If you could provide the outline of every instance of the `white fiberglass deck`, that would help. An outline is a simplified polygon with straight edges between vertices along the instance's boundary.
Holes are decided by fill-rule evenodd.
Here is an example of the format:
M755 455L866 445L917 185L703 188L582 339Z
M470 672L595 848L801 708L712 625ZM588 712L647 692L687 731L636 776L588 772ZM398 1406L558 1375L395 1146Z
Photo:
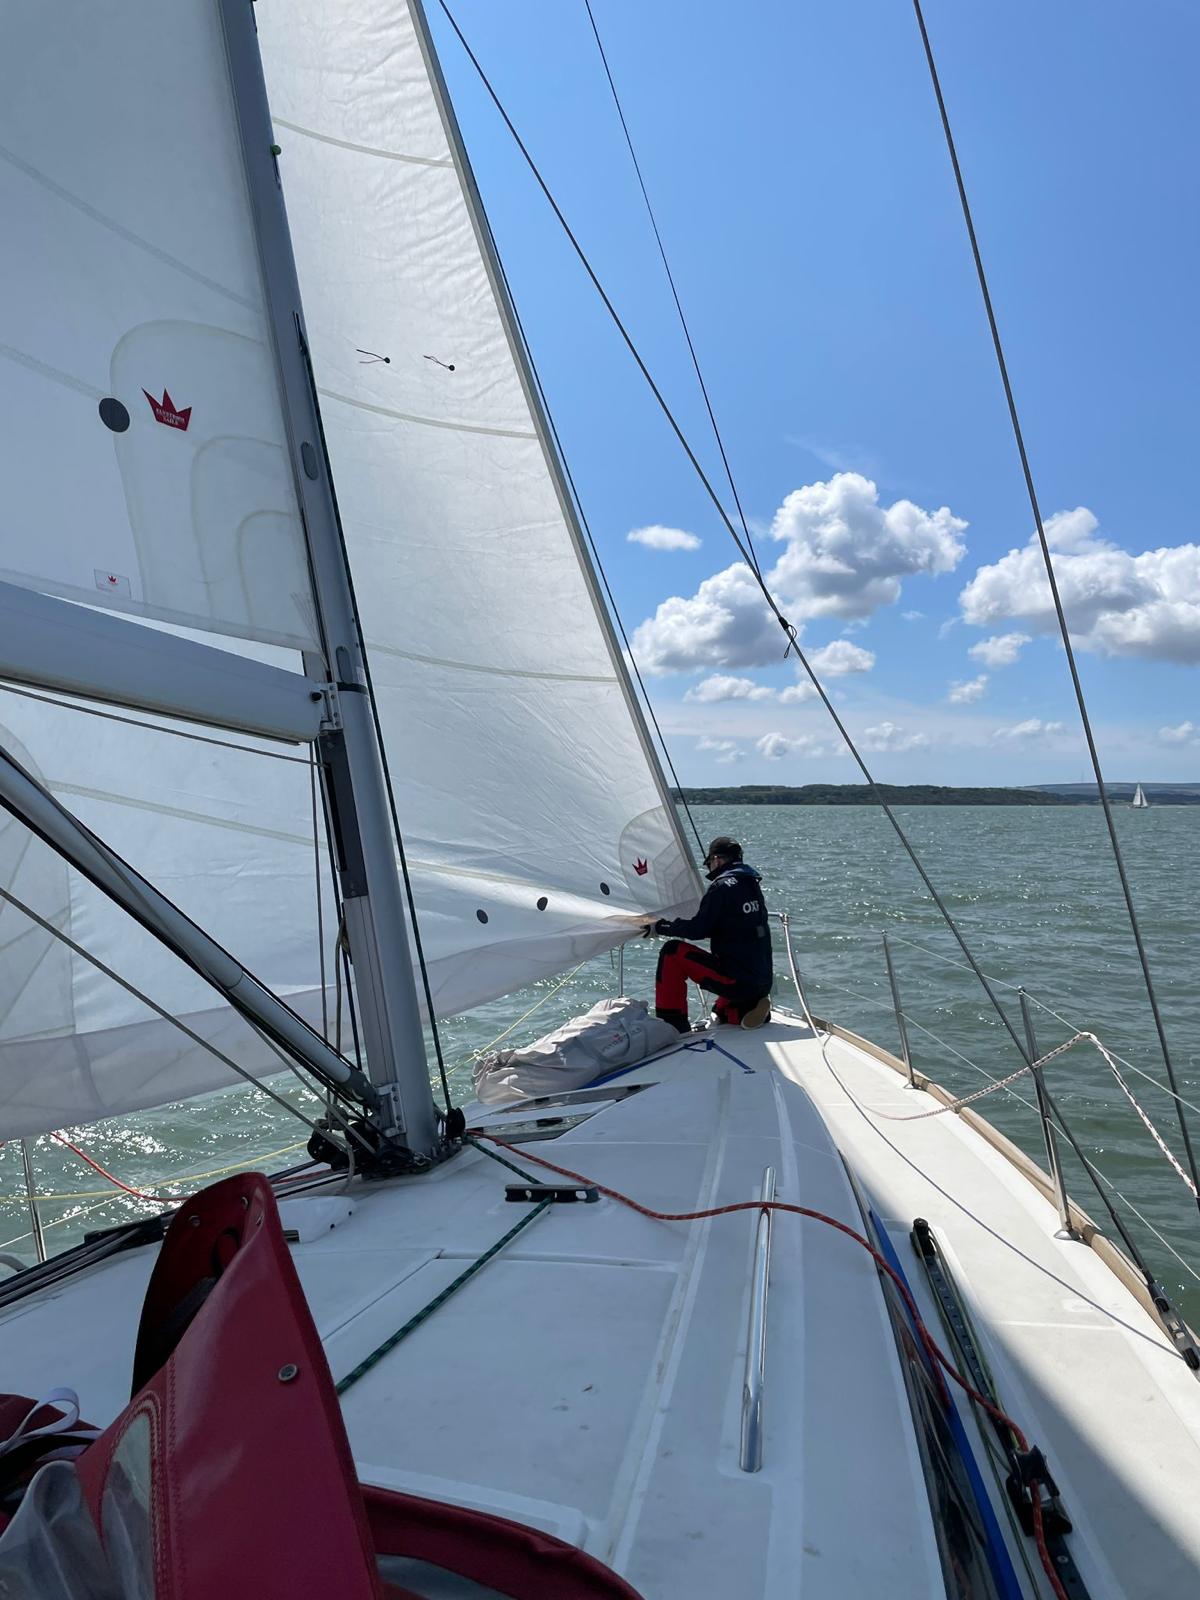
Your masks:
M552 1207L348 1392L343 1409L362 1478L498 1512L578 1543L617 1568L650 1600L698 1597L930 1597L945 1591L895 1343L870 1257L851 1241L813 1221L776 1215L769 1300L763 1470L742 1472L738 1452L755 1212L687 1224L656 1222L606 1200ZM688 1210L758 1197L764 1167L775 1166L779 1196L863 1226L842 1157L886 1226L935 1332L939 1329L906 1237L914 1215L931 1220L967 1299L1005 1404L1048 1455L1077 1529L1071 1547L1094 1598L1194 1593L1200 1573L1200 1537L1190 1511L1200 1468L1200 1387L1149 1317L1089 1247L1056 1240L1054 1211L1009 1161L954 1114L874 1129L869 1109L926 1109L931 1101L851 1041L820 1041L783 1019L754 1034L722 1028L703 1038L725 1049L685 1049L622 1077L620 1087L648 1084L555 1137L528 1143L528 1151L592 1176L658 1210ZM511 1227L524 1208L503 1199L512 1174L473 1149L422 1181L356 1186L346 1201L315 1196L286 1202L285 1223L302 1231L293 1252L336 1379L342 1377ZM125 1403L137 1310L153 1254L145 1249L26 1302L0 1318L4 1386L36 1394L63 1383L78 1389L86 1415L103 1424ZM580 1113L579 1106L487 1113L488 1127Z

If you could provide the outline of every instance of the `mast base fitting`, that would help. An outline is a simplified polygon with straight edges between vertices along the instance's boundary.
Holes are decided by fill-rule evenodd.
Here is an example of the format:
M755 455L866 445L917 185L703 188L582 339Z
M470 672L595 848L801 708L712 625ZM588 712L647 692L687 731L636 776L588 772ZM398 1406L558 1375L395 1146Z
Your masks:
M442 1136L448 1141L460 1141L465 1134L467 1125L465 1115L462 1109L458 1107L450 1107L440 1119Z
M433 1154L419 1153L386 1136L368 1119L357 1119L347 1125L352 1137L354 1175L367 1180L378 1180L423 1174L453 1154L458 1146L443 1142ZM328 1136L327 1125L318 1124L306 1146L311 1159L329 1166L332 1172L350 1171L351 1159L349 1146Z

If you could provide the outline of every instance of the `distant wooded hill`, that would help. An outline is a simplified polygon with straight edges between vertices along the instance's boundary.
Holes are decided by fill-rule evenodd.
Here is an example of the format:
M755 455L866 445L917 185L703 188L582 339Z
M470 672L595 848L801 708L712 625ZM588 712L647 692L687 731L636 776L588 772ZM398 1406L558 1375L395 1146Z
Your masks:
M1024 788L917 785L879 785L879 789L889 803L913 805L952 805L1046 806L1099 804L1095 783L1029 786ZM876 803L876 793L865 785L811 784L797 787L756 785L714 788L687 787L672 791L677 799L681 796L690 804L795 805L859 805ZM1143 783L1142 787L1153 805L1200 805L1200 785ZM1108 784L1109 797L1121 806L1130 803L1136 786L1131 783Z
M685 788L674 792L691 804L798 805L859 805L876 803L876 793L866 785L811 784L797 787L779 786L745 786L725 788ZM1086 797L1052 793L1039 788L957 787L919 785L879 785L880 792L889 803L933 805L996 805L1053 806L1089 803Z

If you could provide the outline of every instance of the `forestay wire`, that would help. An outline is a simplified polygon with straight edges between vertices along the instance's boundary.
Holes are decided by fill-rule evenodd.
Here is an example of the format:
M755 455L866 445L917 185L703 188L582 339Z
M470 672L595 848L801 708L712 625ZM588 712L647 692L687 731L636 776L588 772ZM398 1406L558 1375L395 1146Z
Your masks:
M711 482L563 212L445 0L437 0L440 7L540 189L699 480L787 639L786 655L793 651L887 820L1024 1062L1030 1059L1026 1047L966 941L964 935L920 859L800 645L797 628L785 617L753 561L752 555Z
M912 0L970 244L992 342L1062 642L1141 971L1171 1091L1176 1098L1176 1112L1190 1172L1190 1185L1200 1208L1200 1182L1188 1124L1180 1102L1175 1071L1100 761L1055 571L976 232L936 64L920 1Z

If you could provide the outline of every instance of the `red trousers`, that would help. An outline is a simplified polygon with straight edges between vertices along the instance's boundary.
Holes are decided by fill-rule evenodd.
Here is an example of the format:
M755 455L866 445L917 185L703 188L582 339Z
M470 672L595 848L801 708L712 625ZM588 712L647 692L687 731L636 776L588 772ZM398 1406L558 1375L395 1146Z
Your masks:
M679 1026L687 1026L687 983L689 979L702 989L717 996L716 1011L722 1021L735 1025L760 996L750 994L741 983L722 972L709 951L685 941L667 940L661 948L656 972L655 1003L657 1014Z

